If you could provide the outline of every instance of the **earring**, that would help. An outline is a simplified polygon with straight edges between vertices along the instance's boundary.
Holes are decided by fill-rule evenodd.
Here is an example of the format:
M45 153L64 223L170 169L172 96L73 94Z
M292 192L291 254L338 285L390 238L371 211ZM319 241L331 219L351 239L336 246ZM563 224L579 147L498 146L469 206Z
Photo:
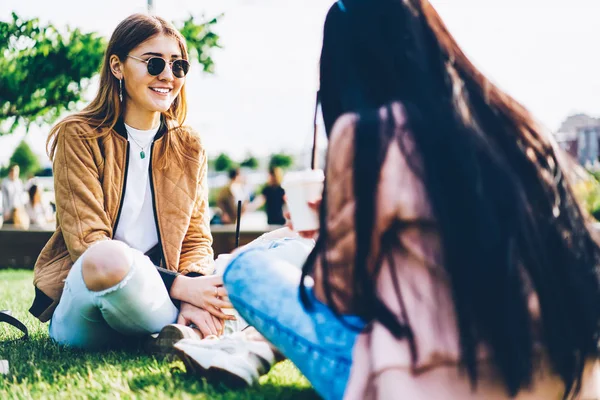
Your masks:
M123 94L122 79L119 79L119 96L120 102L123 102Z

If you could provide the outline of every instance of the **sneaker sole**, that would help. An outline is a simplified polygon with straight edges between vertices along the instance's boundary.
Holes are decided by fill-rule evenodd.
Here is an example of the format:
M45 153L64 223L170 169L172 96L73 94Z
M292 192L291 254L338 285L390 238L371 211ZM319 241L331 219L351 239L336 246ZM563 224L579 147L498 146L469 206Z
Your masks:
M200 378L204 378L211 384L220 383L232 389L241 389L249 387L250 385L245 379L227 370L217 367L209 366L211 367L206 368L189 356L183 351L173 346L173 351L183 362L186 368L187 373Z
M146 350L158 357L165 357L169 361L174 361L176 358L176 354L174 344L183 339L191 338L175 326L167 325L161 331L158 337L151 341Z

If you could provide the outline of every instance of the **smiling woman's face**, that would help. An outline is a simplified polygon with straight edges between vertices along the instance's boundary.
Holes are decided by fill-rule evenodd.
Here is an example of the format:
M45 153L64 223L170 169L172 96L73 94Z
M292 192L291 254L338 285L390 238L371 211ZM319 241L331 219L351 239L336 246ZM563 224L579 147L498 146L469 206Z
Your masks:
M141 113L166 112L178 95L185 81L185 78L177 78L172 74L171 66L167 64L162 72L158 76L153 76L148 73L147 64L131 57L127 57L122 63L122 71L124 83L124 95L128 96L127 103L128 113L132 111ZM178 40L173 37L159 34L142 43L131 51L129 55L143 60L147 60L152 57L161 57L169 61L183 58Z

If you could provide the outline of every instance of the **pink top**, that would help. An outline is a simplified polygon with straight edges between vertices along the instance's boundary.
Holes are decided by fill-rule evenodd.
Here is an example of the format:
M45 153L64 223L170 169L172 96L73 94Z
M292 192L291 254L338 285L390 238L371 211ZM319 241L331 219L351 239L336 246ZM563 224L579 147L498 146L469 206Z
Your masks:
M399 303L394 287L389 259L393 260L408 318L415 335L418 357L416 365L412 365L408 340L398 340L379 323L374 323L371 330L362 333L355 344L353 366L345 397L352 400L375 399L483 399L488 400L508 398L503 382L488 361L485 346L479 348L479 377L477 390L473 393L467 376L458 369L460 354L458 332L450 286L441 262L441 245L423 183L408 165L400 146L390 145L382 167L378 188L372 248L374 256L370 259L369 267L373 272L377 266L375 261L381 250L381 236L394 222L401 221L404 227L396 233L399 245L387 249L375 278L380 298L402 321ZM335 124L330 140L327 170L328 248L327 253L332 295L341 312L350 313L354 310L350 300L351 270L355 255L355 246L353 178L354 130L357 116L345 114ZM564 391L562 381L551 371L541 345L538 352L540 363L531 389L518 394L517 399L561 399ZM600 371L598 361L590 361L584 377L584 387L580 399L600 399ZM405 126L405 115L402 105L395 103L392 107L397 139L402 140L404 152L410 152L415 148ZM315 269L315 294L321 301L325 301L322 266L317 262ZM530 308L533 315L537 314L537 296L532 292L530 299ZM380 112L383 119L390 118L383 107Z

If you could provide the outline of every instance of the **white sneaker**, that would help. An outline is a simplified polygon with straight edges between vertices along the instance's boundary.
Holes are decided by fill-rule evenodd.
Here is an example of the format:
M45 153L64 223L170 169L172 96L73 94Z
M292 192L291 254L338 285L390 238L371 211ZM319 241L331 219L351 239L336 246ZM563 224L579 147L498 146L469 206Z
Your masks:
M188 372L200 377L205 377L210 383L222 383L230 387L236 387L240 388L250 386L257 383L259 377L268 372L276 359L268 343L248 340L242 334L233 334L220 338L213 336L202 340L186 339L181 340L174 345L178 356L182 359Z
M146 351L158 357L164 357L170 360L173 359L175 352L173 347L175 343L183 339L201 340L201 336L198 331L188 326L177 324L168 324L159 333L153 334L148 338L146 339L145 346Z

